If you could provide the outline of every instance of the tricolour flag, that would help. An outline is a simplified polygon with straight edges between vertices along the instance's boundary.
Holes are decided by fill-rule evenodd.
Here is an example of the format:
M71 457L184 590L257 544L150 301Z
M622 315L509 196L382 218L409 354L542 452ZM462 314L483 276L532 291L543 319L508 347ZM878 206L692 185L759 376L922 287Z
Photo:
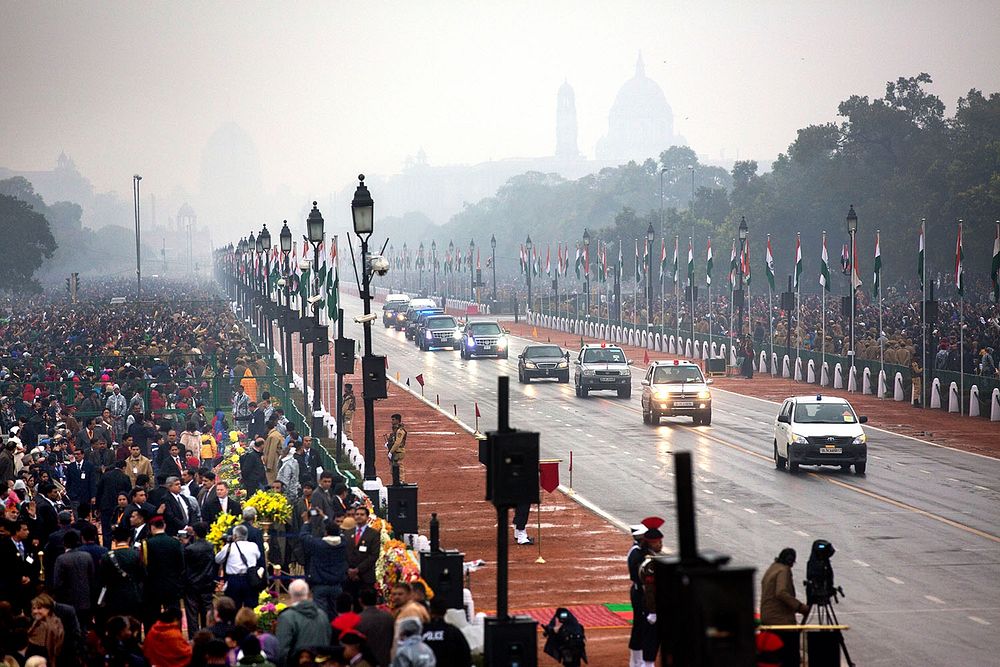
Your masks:
M617 269L618 275L618 279L620 285L623 281L624 273L623 243L619 238L619 249Z
M552 270L550 252L550 246L547 246L546 253L546 259L545 270L546 274L550 277L552 276Z
M768 234L767 236L765 261L766 275L771 290L775 291L775 285L774 264L772 248L770 240L770 235Z
M831 288L831 282L829 266L829 260L826 241L826 234L824 231L822 241L821 271L820 276L820 284L828 293Z
M880 246L880 233L877 229L876 233L876 237L873 274L873 284L872 291L873 297L877 296L880 288L881 259Z
M925 243L925 221L921 220L918 245L918 256L917 261L918 265L917 269L920 286L922 290L924 286Z
M328 277L326 289L327 293L326 300L327 313L329 322L337 322L339 315L339 273L337 252L338 254L338 236L333 236L330 243L329 254L329 266L327 276Z
M642 276L640 257L638 247L638 241L636 238L635 243L635 268L634 275L636 283L641 282Z
M852 276L852 288L857 289L861 287L863 283L861 279L857 250L857 235L855 234L852 243L852 250L853 266L851 270Z
M712 278L713 258L711 242L710 236L707 241L707 251L706 274L706 282L709 287L712 283Z
M661 255L659 263L659 270L660 280L661 284L663 284L665 277L667 266L667 255L665 243L665 239L661 239Z
M750 253L750 247L749 240L747 240L744 250L743 268L744 270L744 283L749 287L751 284L751 276Z
M737 259L736 240L733 238L731 253L729 277L731 289L735 291L737 282Z
M582 279L583 258L582 251L578 242L576 249L575 262L575 271L577 279Z
M993 249L991 272L991 276L993 285L993 297L995 303L1000 303L1000 222L996 222L996 234Z
M960 297L964 295L964 270L963 263L964 255L962 237L962 222L959 221L958 233L956 251L955 286Z
M694 270L694 262L693 241L693 237L689 237L689 242L688 265L687 271L688 277L688 284L693 286Z
M679 283L679 236L675 234L675 246L673 256L673 275L672 275L675 286Z
M800 282L803 269L801 245L800 233L797 233L796 246L796 250L794 270L793 287L797 292L800 288Z

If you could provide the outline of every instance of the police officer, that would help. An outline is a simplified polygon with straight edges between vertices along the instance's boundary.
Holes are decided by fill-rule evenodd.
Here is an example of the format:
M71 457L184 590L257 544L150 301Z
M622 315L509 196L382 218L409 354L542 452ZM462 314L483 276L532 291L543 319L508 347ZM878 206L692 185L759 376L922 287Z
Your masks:
M353 384L347 383L344 388L344 392L342 400L342 411L341 415L343 428L342 432L347 434L348 438L353 442L353 419L356 409L356 397L353 391Z
M655 607L649 606L649 600L653 598L651 587L653 582L652 575L651 558L661 551L663 535L659 529L665 521L657 517L647 517L640 525L633 527L633 537L635 541L627 555L628 572L631 580L630 598L633 614L633 625L629 640L630 658L629 667L654 667L658 650Z
M404 476L405 472L403 462L405 457L406 441L407 432L401 422L401 415L398 413L391 415L392 431L386 443L392 468L392 473L393 485L405 484Z

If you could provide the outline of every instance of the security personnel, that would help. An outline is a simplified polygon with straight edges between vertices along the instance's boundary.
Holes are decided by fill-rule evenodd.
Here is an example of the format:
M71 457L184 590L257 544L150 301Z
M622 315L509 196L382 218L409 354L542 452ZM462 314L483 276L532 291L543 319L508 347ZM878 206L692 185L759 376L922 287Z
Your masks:
M397 413L391 415L392 431L386 444L388 451L392 469L392 473L393 485L405 484L404 476L405 472L403 462L405 457L407 432L401 422L401 415Z
M353 391L353 384L347 383L344 388L344 392L342 400L342 432L347 434L348 438L353 442L353 419L356 409L356 397Z
M630 599L633 612L633 624L629 642L630 656L630 667L654 667L659 646L656 630L655 598L652 558L662 550L663 533L658 529L664 524L663 518L649 517L642 521L642 525L634 527L633 534L635 542L628 553L627 559L629 574L631 580Z

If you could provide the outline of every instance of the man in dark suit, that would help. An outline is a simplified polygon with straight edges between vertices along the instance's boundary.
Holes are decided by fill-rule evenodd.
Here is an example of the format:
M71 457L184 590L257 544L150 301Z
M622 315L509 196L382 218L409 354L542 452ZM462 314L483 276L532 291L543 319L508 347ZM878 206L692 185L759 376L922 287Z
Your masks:
M259 436L262 437L266 435L265 419L265 413L263 405L259 405L252 400L249 405L251 410L249 423L247 433L248 439L255 439Z
M184 557L186 574L184 594L185 608L189 632L192 636L200 628L206 627L208 613L212 607L213 596L218 568L214 559L215 554L212 545L205 540L210 526L204 522L197 522L192 526L190 539L184 547Z
M375 581L375 566L378 557L381 537L379 533L367 526L371 515L366 507L359 507L354 512L354 517L357 525L352 534L346 536L347 542L347 552L346 557L348 569L344 590L351 593L353 598L357 599L361 590L374 587Z
M207 492L202 509L202 517L204 521L210 525L215 522L220 514L228 514L238 517L242 517L242 507L235 497L230 497L228 485L225 481L218 481L215 486L215 490Z
M68 510L62 510L57 516L58 528L50 534L46 542L43 543L44 562L43 563L45 579L46 582L52 582L53 569L56 558L62 554L65 549L64 544L66 532L75 532L72 527L73 518L72 513Z
M83 628L89 627L92 608L92 601L96 600L96 565L90 554L80 549L81 543L81 535L72 529L64 535L65 552L60 555L55 560L52 580L47 579L56 600L73 607Z
M36 523L37 536L41 545L46 544L50 536L58 527L58 510L56 506L59 496L59 492L54 483L50 482L40 484L36 506L37 525Z
M267 488L268 484L265 469L262 458L262 452L264 441L261 437L253 441L253 446L245 453L240 461L240 466L244 484L247 490L248 497L253 495L256 491Z
M299 465L299 479L300 483L308 479L312 480L315 484L318 480L316 469L322 465L319 452L312 447L313 441L312 436L304 436L302 440L302 451L296 455Z
M112 468L101 477L97 484L96 495L96 507L99 512L104 546L110 548L111 544L111 530L115 522L115 516L118 504L118 496L122 493L128 494L132 488L131 480L124 471L125 461L123 460L115 463Z
M163 609L180 609L180 603L183 592L184 572L184 558L182 545L176 538L166 534L166 524L163 517L155 516L149 523L150 536L145 541L141 549L141 556L146 569L150 574L145 583L143 592L144 614L143 622L147 630L151 627Z
M187 467L184 459L180 454L180 445L177 443L173 443L168 446L168 455L163 459L159 469L158 474L168 477L181 477L181 471Z
M35 554L32 554L28 544L29 528L27 522L20 520L7 522L6 527L9 537L0 537L0 599L9 601L15 611L27 611L30 602L33 582L37 581L38 566Z
M86 460L82 448L74 451L74 461L66 466L65 472L66 480L66 491L74 507L85 501L93 505L96 498L96 489L97 481L95 473L96 469L93 464Z
M166 526L167 534L174 537L191 522L189 506L185 499L181 497L181 480L176 477L167 477L164 486L167 492L162 499L163 516Z

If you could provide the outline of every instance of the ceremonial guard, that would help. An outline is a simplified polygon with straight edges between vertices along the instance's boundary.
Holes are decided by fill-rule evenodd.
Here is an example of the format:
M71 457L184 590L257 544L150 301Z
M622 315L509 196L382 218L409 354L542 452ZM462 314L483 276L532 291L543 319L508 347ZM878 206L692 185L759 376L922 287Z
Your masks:
M344 392L342 400L342 431L353 443L353 419L356 409L356 397L353 391L353 384L347 383L344 388Z
M651 604L655 599L654 579L651 558L661 552L663 534L659 529L664 523L663 519L656 517L648 517L642 521L641 525L634 526L632 534L635 541L628 553L627 558L628 569L631 582L630 591L630 598L633 614L633 625L629 640L630 658L629 667L654 667L658 650L658 639L656 631L656 621L655 604Z

